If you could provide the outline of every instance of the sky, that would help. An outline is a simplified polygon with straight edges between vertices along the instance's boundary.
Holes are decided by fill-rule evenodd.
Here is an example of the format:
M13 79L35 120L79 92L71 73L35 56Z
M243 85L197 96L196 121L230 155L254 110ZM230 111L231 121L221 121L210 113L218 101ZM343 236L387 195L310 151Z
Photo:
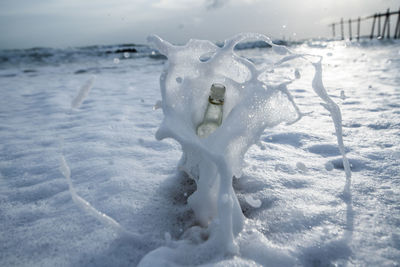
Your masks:
M186 43L190 38L220 41L240 32L256 32L265 34L273 38L282 38L294 40L308 38L331 37L331 30L327 25L338 20L342 17L346 19L370 15L376 12L382 12L389 8L397 11L400 7L400 0L86 0L0 0L0 49L40 47L63 47L108 44L133 43L146 43L146 37L151 34L157 34L168 41L179 44ZM361 30L369 31L369 25ZM393 18L392 25L396 25Z

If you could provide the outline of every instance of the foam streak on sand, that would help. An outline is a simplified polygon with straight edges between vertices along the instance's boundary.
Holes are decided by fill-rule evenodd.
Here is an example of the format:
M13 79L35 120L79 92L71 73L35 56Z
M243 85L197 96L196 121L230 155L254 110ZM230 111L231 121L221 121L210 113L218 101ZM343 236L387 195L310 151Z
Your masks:
M67 180L69 188L70 193L73 200L77 205L90 214L101 221L106 224L108 224L123 232L123 230L119 223L107 215L101 212L100 212L96 209L89 203L77 194L72 184L71 177L70 179L71 173L70 169L65 160L64 156L61 156L60 161L60 170L61 172Z
M71 107L74 108L79 108L85 99L88 95L90 91L93 86L96 76L93 76L81 87L77 95L73 100L71 103Z
M293 53L285 47L273 44L269 38L260 34L246 33L237 35L226 41L221 48L208 41L191 40L184 46L175 46L156 36L150 36L149 41L163 54L168 57L168 64L161 75L160 82L164 119L156 135L157 139L172 138L181 143L183 154L180 164L180 169L184 170L196 181L197 189L188 199L188 203L194 212L198 223L208 231L209 238L202 243L203 250L199 250L194 246L187 246L185 240L177 241L172 254L171 249L161 248L151 253L142 260L142 267L162 262L173 264L199 264L206 259L222 259L227 255L241 254L246 258L247 250L239 246L239 235L246 235L242 231L245 227L245 221L236 195L232 187L232 176L240 177L244 155L251 145L256 144L265 128L275 126L282 122L293 123L299 120L303 115L298 108L286 86L294 80L281 82L273 85L260 79L266 68L259 68L247 59L238 55L234 51L235 46L241 42L258 40L266 42L273 47L273 51L282 57L267 68L272 69L292 60L299 59L307 60L314 65L316 70L312 85L316 93L324 102L323 106L330 111L335 125L339 148L342 153L346 174L350 179L350 169L344 150L341 127L341 116L339 108L329 97L322 83L321 57ZM199 139L195 132L196 126L200 123L206 103L209 87L214 82L222 83L227 87L223 124L207 138ZM268 247L270 257L255 258L248 254L248 258L262 264L270 263L275 254L287 255L291 253L283 248ZM195 253L199 253L197 262L192 259L187 262L172 255ZM287 257L279 257L281 261L274 259L275 264L292 265L294 260ZM261 239L256 239L260 247L270 246Z
M95 208L87 201L78 195L72 183L71 178L71 172L69 167L63 155L60 158L60 170L68 182L68 186L70 194L74 203L89 214L103 223L110 226L122 234L129 236L130 238L134 238L136 242L141 243L145 237L129 231L124 228L116 221L105 213L101 212Z

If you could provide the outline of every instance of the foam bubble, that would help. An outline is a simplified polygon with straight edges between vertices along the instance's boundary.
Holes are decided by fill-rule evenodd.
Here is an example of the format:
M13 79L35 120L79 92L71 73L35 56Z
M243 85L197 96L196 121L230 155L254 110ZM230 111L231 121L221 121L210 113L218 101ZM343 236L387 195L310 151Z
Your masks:
M297 162L296 165L297 169L298 169L303 172L306 172L307 170L307 168L305 164L301 162Z
M262 203L261 200L257 199L254 199L252 196L248 195L250 196L245 196L245 199L248 204L252 207L254 208L258 208L260 207Z
M325 165L325 169L328 171L332 171L334 169L334 165L330 162L327 162Z

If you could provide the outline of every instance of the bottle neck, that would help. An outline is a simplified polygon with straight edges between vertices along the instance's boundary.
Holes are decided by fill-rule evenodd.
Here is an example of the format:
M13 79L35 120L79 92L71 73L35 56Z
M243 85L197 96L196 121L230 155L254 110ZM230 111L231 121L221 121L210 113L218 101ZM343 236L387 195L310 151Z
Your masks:
M222 123L223 109L223 103L219 103L215 104L214 103L210 101L207 107L206 111L204 115L203 123L215 123L219 125Z

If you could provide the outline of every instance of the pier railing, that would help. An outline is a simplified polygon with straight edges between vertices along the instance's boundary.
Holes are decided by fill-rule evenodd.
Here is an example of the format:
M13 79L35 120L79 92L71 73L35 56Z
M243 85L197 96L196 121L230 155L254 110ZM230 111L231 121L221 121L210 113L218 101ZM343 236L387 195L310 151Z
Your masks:
M348 24L348 31L349 39L351 40L353 39L352 30L353 24L357 24L357 30L356 39L359 40L361 36L360 34L361 22L369 20L372 20L372 24L371 31L370 35L364 36L362 37L368 37L371 39L375 38L380 39L385 39L383 38L391 39L390 20L390 16L397 16L397 20L396 25L394 31L392 35L394 39L400 39L400 10L391 12L388 8L385 13L376 13L372 15L364 17L359 17L356 19L349 19L345 21L343 18L339 22L333 23L329 25L332 29L333 38L337 38L336 37L335 25L340 26L340 36L343 41L345 39L344 24ZM384 19L383 26L381 20Z

